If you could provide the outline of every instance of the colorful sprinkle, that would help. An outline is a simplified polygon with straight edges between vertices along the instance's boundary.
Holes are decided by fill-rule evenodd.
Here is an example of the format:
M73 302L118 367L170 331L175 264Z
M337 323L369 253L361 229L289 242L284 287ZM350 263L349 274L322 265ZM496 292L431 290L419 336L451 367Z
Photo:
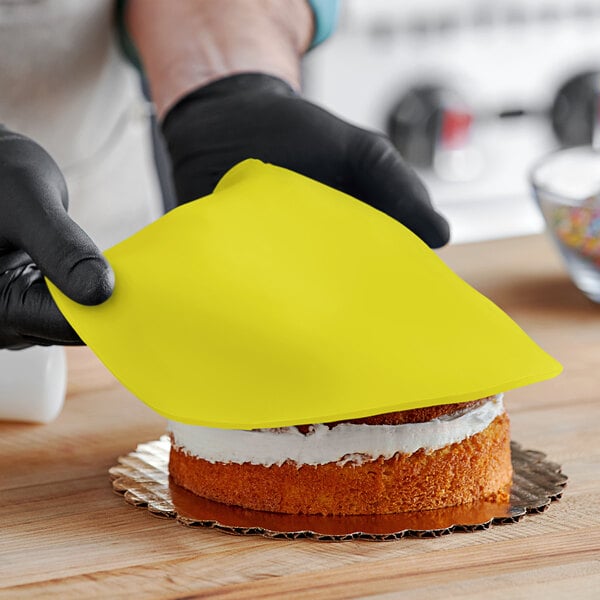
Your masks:
M597 196L586 200L582 205L577 207L555 206L549 210L548 221L557 237L564 245L577 252L584 257L591 260L600 266L600 200Z

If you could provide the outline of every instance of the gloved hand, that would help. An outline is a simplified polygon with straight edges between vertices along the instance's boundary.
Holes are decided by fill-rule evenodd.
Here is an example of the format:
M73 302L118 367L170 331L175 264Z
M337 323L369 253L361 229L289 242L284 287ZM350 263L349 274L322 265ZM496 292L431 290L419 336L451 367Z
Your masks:
M53 159L34 141L0 126L0 348L20 349L33 344L47 345L56 344L74 345L83 343L61 314L52 299L43 278L44 274L74 301L89 305L101 303L111 295L114 282L112 270L98 249L85 233L67 216L68 195L63 176Z
M449 241L449 227L444 218L432 208L427 192L417 176L402 160L390 141L382 135L353 126L299 96L284 81L268 75L251 73L232 76L212 83L189 94L168 112L163 123L163 131L172 161L174 181L179 203L187 202L212 192L218 181L227 170L243 159L254 158L293 170L354 196L400 221L432 247L441 247Z

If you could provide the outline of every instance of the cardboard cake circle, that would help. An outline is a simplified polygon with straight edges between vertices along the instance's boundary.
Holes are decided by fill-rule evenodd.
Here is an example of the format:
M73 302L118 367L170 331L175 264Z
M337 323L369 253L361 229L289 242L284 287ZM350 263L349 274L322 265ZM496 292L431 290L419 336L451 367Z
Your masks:
M139 444L136 450L118 459L119 464L109 469L113 490L134 506L145 508L155 516L172 519L189 527L212 528L231 534L244 535L257 535L277 539L291 539L308 538L320 541L349 541L354 540L389 541L407 537L435 537L461 531L467 532L486 529L494 525L518 522L526 514L543 512L554 501L561 497L568 478L558 464L548 461L543 453L533 450L525 450L517 443L511 442L513 481L509 504L479 502L435 510L387 515L332 516L290 515L251 510L227 505L201 498L170 481L168 470L170 438L163 435L159 440Z

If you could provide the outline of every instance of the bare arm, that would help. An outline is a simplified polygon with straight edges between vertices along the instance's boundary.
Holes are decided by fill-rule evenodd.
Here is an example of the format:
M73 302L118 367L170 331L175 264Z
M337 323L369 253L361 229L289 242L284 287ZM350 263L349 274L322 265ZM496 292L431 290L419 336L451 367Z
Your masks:
M129 0L126 16L128 29L139 52L149 81L159 117L163 117L178 100L196 88L227 76L245 72L260 72L276 76L286 81L296 89L300 88L300 59L308 47L312 38L314 25L312 12L306 0L176 0Z

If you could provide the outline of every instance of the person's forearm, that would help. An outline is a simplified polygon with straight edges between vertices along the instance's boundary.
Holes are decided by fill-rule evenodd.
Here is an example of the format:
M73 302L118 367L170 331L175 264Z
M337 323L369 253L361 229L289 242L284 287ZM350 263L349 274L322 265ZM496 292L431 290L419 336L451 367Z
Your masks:
M159 116L163 116L177 101L193 90L212 81L234 74L246 72L262 72L282 78L296 88L300 88L300 60L310 43L314 28L312 12L306 0L176 0L129 0L126 16L128 30L140 54L150 85Z

